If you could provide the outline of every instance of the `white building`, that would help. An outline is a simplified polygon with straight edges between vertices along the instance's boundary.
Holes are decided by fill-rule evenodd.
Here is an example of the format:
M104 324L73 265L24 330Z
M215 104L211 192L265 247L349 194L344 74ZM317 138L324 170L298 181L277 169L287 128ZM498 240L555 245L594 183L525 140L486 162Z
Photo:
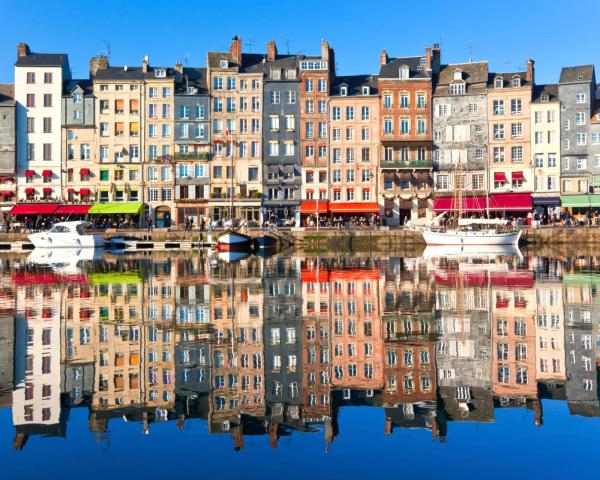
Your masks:
M17 201L61 200L61 102L63 81L71 78L67 54L42 54L32 53L26 44L22 43L17 46L18 57L15 66L15 99L17 103Z

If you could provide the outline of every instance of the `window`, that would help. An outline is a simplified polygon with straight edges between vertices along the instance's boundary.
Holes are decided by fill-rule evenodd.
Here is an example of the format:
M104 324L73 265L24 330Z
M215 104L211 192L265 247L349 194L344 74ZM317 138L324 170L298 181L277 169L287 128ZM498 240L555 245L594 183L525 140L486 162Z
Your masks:
M504 115L504 101L502 100L494 100L493 103L493 114L496 115Z
M583 170L587 169L587 157L579 156L576 161L577 169L578 170Z
M271 104L279 104L280 102L280 92L278 91L272 91L270 94L270 100Z
M336 121L341 119L341 111L340 107L336 106L332 107L332 120Z
M511 158L512 162L522 162L523 160L523 147L521 146L515 146L511 147Z
M393 126L392 119L388 117L389 118L384 118L383 128L384 132L383 133L387 135L389 135L393 133Z
M31 108L34 107L35 107L35 94L27 94L26 102L26 106Z
M451 113L451 109L450 105L444 104L439 104L441 105L437 105L436 112L437 116L441 117L445 117L450 115Z
M361 107L361 120L365 121L370 119L370 111L369 107L365 106Z
M400 120L400 133L404 135L406 135L410 133L410 121L408 118L404 118Z
M407 94L401 94L400 99L400 108L409 108L410 104L409 97Z
M535 166L536 167L543 167L544 163L544 155L542 154L536 154L534 158Z
M583 93L577 93L576 96L576 103L578 104L582 104L586 102L586 95Z
M324 79L319 79L318 82L318 91L321 92L326 92L327 90L327 81Z
M461 95L465 93L465 83L460 82L462 83L454 83L450 85L450 95Z
M493 159L494 163L500 163L504 162L504 147L494 147L493 150Z
M504 139L505 137L504 128L504 124L494 124L493 127L493 133L494 139Z
M578 146L585 145L587 144L587 134L585 133L577 133L576 136L576 142Z
M341 86L339 89L340 96L347 96L348 92L348 90L347 86Z
M305 91L308 92L314 92L314 80L310 79L306 79L308 80L305 80Z
M585 112L576 112L576 125L585 125L586 121Z
M476 103L469 103L468 106L468 110L469 114L477 114L478 112L478 104Z
M426 95L421 93L418 93L416 98L417 100L417 108L426 108Z
M514 115L521 114L522 112L522 100L520 99L512 99L511 102L511 114Z
M286 102L289 104L295 104L296 102L296 92L294 91L287 91L286 94Z
M350 106L345 108L345 116L346 120L354 120L354 107L350 107Z
M514 123L512 124L511 125L511 138L514 139L519 139L523 137L522 123Z
M391 93L384 93L383 98L383 107L386 108L391 108L393 104L393 98Z

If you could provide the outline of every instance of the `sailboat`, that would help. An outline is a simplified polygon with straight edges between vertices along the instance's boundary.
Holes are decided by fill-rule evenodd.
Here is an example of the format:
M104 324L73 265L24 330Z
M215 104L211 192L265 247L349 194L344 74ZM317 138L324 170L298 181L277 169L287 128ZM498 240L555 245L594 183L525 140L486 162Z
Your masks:
M448 227L438 227L430 225L422 230L424 240L428 246L475 245L479 246L490 245L517 245L521 236L521 230L509 229L509 220L495 219L490 219L487 213L486 218L468 219L463 218L463 206L462 163L460 154L455 171L454 216L452 224Z
M222 251L240 251L247 250L250 246L252 241L251 237L240 232L236 231L236 227L234 219L233 195L234 189L234 155L235 149L234 142L231 140L231 179L230 206L229 217L231 224L224 233L218 237L216 245L217 250ZM227 143L229 143L229 139L230 131L226 130Z

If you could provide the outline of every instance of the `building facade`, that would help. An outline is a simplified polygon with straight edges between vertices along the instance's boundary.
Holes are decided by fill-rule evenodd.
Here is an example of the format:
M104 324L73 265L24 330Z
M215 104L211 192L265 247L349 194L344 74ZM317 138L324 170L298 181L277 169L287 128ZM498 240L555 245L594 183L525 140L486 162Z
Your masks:
M0 185L2 189L0 192L0 211L5 212L9 211L15 201L16 189L16 122L16 102L14 98L14 85L10 84L0 84L0 174L2 178L0 180Z

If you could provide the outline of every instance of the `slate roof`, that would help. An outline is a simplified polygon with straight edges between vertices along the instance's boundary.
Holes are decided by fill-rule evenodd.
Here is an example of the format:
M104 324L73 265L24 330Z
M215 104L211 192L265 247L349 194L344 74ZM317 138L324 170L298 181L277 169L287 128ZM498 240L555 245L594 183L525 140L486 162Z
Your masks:
M64 94L67 95L71 94L78 85L83 91L84 95L93 95L93 84L91 80L87 79L72 79L65 82L64 90Z
M183 74L180 80L176 82L175 93L177 94L186 93L186 86L193 87L198 89L198 94L208 94L207 68L183 67Z
M377 75L354 75L352 76L340 76L336 77L332 88L333 95L339 96L339 88L344 85L348 87L348 96L362 96L362 87L366 86L370 87L370 95L374 95L378 93L377 84Z
M393 79L400 78L400 67L405 65L409 67L409 79L431 79L431 72L424 71L426 69L419 70L419 66L425 57L423 56L416 56L414 57L405 57L389 58L387 63L381 66L379 74L379 79Z
M526 71L521 71L519 72L503 72L505 73L497 72L490 72L488 76L488 88L494 88L495 81L496 77L500 76L503 77L503 88L510 88L513 77L516 75L520 76L521 80L521 87L531 86L531 82L526 80Z
M589 82L593 81L594 75L594 65L581 65L583 66L564 67L562 68L559 81L560 84L569 83Z
M167 77L163 77L162 79L173 77L176 73L172 67L148 67L148 71L144 73L142 67L122 67L110 67L97 70L95 77L95 82L104 81L129 81L136 80L153 79L157 78L155 75L155 71L159 69L165 69Z
M454 80L454 74L457 69L460 69L462 73L462 78L465 82L466 86L466 94L471 94L484 93L487 87L488 75L488 61L482 61L480 62L474 62L443 65L436 79L433 95L445 96L449 94L448 90L450 85Z
M537 103L546 103L541 100L542 95L548 95L548 102L558 102L558 84L546 84L542 85L536 85L534 86L532 102Z
M68 55L63 53L59 54L31 53L28 55L17 58L16 66L48 67L58 67L62 66L66 62L68 62Z
M17 103L14 98L14 84L0 84L0 106L13 106Z
M304 59L305 55L277 55L275 60L268 60L266 55L260 55L261 57L260 61L251 65L246 66L244 69L244 73L258 73L262 72L269 77L271 69L278 69L282 70L291 69L298 69L300 60ZM288 80L282 74L281 80ZM296 79L299 80L299 74Z

